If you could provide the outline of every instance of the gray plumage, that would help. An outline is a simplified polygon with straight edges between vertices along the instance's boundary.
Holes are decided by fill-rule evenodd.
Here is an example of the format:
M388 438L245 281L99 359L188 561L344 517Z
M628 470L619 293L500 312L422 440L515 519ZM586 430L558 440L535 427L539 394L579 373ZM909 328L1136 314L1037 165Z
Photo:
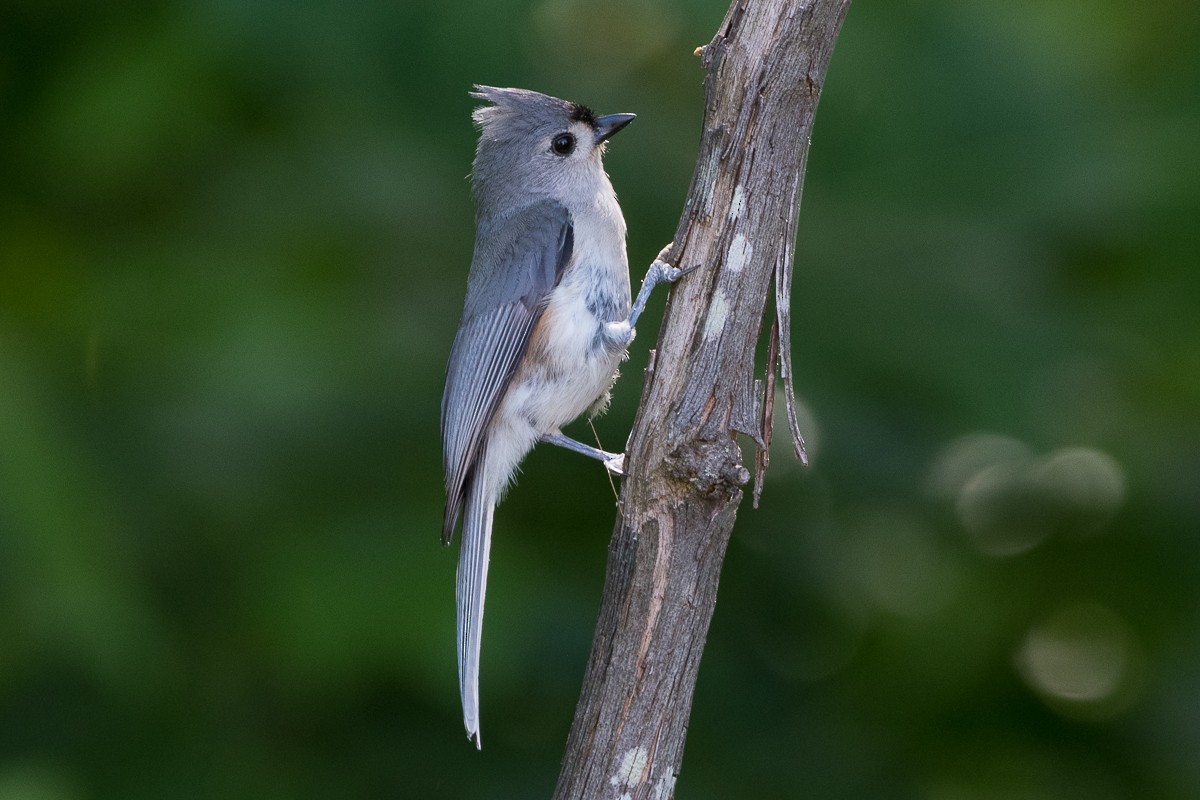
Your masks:
M543 310L546 297L557 284L573 250L573 233L567 209L554 201L537 202L495 223L480 224L462 321L452 352L442 410L445 451L445 469L448 499L442 541L448 545L461 508L467 475L474 463L487 426L527 346L530 335Z
M472 116L481 131L472 176L476 215L476 238L462 320L450 355L442 407L442 430L447 501L442 536L448 543L461 516L462 535L457 584L459 679L467 736L479 745L478 677L480 645L493 512L522 459L539 440L553 441L610 461L617 458L564 438L558 429L591 408L602 407L633 334L624 220L601 161L606 139L632 120L632 114L597 117L585 107L530 91L479 86L473 96L485 102Z

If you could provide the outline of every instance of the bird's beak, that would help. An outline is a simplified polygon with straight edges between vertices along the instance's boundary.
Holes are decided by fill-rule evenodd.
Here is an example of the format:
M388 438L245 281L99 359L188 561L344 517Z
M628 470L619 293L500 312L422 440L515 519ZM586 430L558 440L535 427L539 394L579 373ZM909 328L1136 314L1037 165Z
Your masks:
M596 132L596 144L602 143L618 132L635 119L636 115L629 113L617 113L596 118L595 122Z

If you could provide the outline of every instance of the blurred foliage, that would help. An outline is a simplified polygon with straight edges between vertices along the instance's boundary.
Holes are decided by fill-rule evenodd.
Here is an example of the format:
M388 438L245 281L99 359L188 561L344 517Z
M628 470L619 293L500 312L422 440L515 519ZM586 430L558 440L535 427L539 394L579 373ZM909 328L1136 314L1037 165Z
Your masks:
M0 11L0 800L82 800L86 798L547 797L552 789L588 651L602 583L614 497L598 467L564 452L535 451L499 516L483 660L483 753L464 740L457 705L452 603L455 552L437 546L442 498L437 408L472 246L470 84L523 85L640 117L612 146L607 164L627 213L635 274L670 237L691 175L702 110L702 71L690 51L710 38L725 10L717 0L388 3L9 0ZM1200 16L1188 2L1027 2L859 0L852 9L824 88L801 215L792 335L815 465L806 472L776 451L760 511L742 508L695 700L679 795L688 798L1187 798L1200 796L1200 277L1200 94ZM599 437L615 448L627 432L657 321L648 318Z

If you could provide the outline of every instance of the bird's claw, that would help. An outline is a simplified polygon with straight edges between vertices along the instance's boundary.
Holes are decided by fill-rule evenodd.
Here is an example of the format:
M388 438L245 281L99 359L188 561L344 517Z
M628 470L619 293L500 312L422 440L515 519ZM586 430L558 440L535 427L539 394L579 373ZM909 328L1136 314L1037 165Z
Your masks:
M678 267L662 262L656 261L654 265L658 270L660 278L658 282L669 283L673 283L698 269L702 265L698 264L685 268Z

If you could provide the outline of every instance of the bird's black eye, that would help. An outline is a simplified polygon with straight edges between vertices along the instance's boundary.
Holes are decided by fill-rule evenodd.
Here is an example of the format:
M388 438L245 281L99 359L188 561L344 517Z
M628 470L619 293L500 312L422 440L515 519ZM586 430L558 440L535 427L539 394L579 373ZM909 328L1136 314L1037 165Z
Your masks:
M552 148L555 153L561 156L566 156L572 153L576 144L576 139L571 133L561 133L552 140Z

